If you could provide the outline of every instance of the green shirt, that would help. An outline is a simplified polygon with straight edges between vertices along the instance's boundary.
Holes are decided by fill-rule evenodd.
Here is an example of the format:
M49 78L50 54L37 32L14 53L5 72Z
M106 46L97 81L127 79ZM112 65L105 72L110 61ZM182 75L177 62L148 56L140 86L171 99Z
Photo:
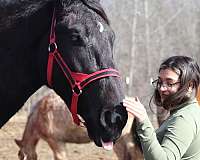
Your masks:
M173 111L170 115L162 124L157 130L156 133L148 117L143 123L137 123L137 132L139 136L141 143L145 160L200 160L200 108L195 98L195 100L185 103L179 106L177 110Z

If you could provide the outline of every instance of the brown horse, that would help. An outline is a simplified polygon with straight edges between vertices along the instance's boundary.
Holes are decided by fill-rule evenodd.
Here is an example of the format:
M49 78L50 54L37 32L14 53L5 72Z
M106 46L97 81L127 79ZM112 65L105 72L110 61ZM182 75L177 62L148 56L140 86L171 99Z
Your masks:
M65 151L65 142L76 143L84 143L91 142L87 134L87 131L85 127L81 127L76 125L73 121L71 114L68 108L62 99L58 95L53 92L44 97L40 100L34 105L33 105L31 113L29 114L25 129L21 140L15 140L16 144L18 145L20 149L18 155L20 160L37 160L36 148L38 141L41 139L45 140L53 151L54 157L55 160L66 160L67 158Z

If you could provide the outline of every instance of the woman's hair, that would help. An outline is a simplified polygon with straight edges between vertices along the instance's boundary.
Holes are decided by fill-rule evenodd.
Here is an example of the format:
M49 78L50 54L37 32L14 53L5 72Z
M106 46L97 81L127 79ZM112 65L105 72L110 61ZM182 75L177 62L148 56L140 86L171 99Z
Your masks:
M180 86L177 92L169 96L162 102L161 103L161 98L157 88L155 89L153 97L154 98L154 102L157 106L161 106L168 110L175 109L177 105L181 104L189 100L194 98L197 94L198 88L200 81L200 70L198 64L192 58L185 56L173 56L167 59L160 65L159 72L164 69L170 69L177 73L179 75L180 85ZM189 86L192 86L192 92L191 95L188 91Z

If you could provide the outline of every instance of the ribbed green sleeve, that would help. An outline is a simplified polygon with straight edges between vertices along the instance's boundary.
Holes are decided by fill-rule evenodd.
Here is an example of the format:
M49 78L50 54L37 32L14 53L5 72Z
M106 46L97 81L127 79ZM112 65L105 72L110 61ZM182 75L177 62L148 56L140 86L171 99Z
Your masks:
M141 142L145 159L146 160L179 160L183 159L200 160L200 138L199 129L200 117L200 109L197 105L191 104L179 110L175 113L170 116L160 127L157 134L156 133L149 119L147 117L143 123L137 123L137 132ZM195 144L194 142L196 138L197 142ZM192 147L192 149L189 148Z

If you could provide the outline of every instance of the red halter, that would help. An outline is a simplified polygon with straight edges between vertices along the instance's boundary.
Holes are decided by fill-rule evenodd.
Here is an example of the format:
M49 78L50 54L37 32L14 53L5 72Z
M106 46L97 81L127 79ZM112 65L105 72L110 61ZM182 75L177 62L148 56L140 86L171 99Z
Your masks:
M79 96L82 94L82 89L90 83L98 79L100 79L106 77L112 76L116 77L120 77L119 72L116 70L111 68L105 69L91 73L91 74L78 73L72 72L63 59L57 48L56 42L55 29L56 21L55 14L53 14L51 27L50 40L49 46L48 50L49 50L48 64L47 69L47 77L48 83L52 88L52 75L54 58L63 72L65 76L69 83L73 93L71 103L70 110L72 114L74 122L78 125L80 125L80 121L81 122L77 114L77 105Z

